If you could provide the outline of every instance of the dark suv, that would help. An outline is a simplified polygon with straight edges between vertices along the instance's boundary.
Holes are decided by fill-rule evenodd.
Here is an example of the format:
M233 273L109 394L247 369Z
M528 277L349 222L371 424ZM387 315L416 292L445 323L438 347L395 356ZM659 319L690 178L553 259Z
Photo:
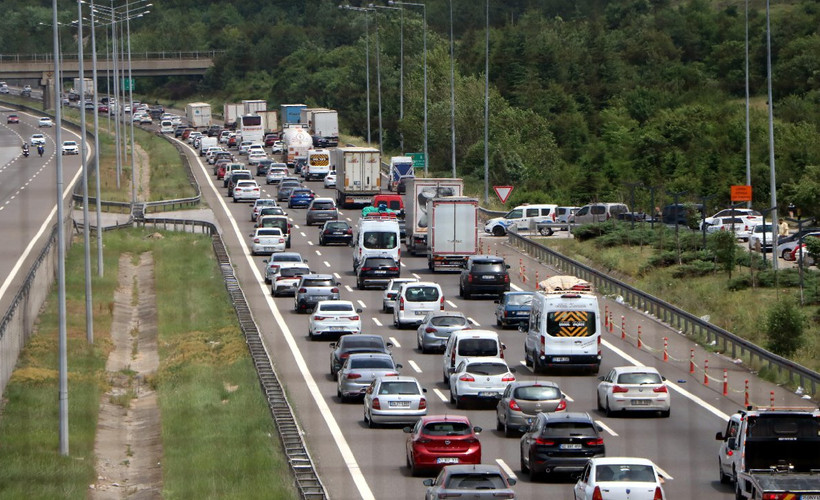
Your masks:
M509 267L502 257L488 256L474 256L469 258L465 265L465 269L461 271L459 287L459 295L464 298L470 298L472 294L488 294L501 296L505 291L510 291L510 279L508 271Z
M250 171L246 170L236 170L231 173L227 185L227 196L232 196L234 188L239 180L253 180L253 177Z
M391 257L367 257L357 269L357 289L362 289L373 284L386 285L391 279L400 277L400 268L398 263Z
M539 413L529 427L521 429L524 433L520 441L520 460L523 472L529 472L533 481L540 477L554 472L575 474L582 472L589 458L605 456L605 446L601 434L602 428L597 425L589 414L580 412L562 412L558 413Z

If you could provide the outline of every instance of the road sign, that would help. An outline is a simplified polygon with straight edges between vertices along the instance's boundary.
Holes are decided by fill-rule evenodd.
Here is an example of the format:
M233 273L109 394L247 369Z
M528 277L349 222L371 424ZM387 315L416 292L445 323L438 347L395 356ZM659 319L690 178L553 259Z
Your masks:
M406 153L405 155L413 158L413 168L424 168L425 164L425 158L424 153L420 152L416 153Z
M493 188L496 194L500 200L503 204L507 201L514 188L513 186L494 186Z
M752 201L752 187L749 185L731 185L731 202L737 202Z
M133 79L129 79L123 78L122 80L121 78L122 86L122 90L124 91L128 91L135 90L135 80Z

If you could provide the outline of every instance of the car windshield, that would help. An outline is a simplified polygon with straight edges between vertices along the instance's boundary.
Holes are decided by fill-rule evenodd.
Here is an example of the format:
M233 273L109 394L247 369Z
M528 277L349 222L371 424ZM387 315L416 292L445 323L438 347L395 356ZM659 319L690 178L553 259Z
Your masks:
M390 232L382 231L366 231L364 234L364 247L370 249L392 249L397 247L397 239L399 235L395 232L389 231Z
M280 275L284 277L295 277L303 275L309 272L308 268L291 267L289 268L281 268Z
M475 262L472 268L473 272L480 273L502 273L506 270L503 263L485 262Z
M500 474L483 474L454 474L450 476L446 483L445 487L449 489L470 490L481 490L506 489L506 485L503 478Z
M479 375L487 375L487 376L503 374L508 372L508 368L506 365L498 363L469 363L467 366L465 371L472 374Z
M430 321L431 324L435 326L446 327L463 326L467 326L467 321L466 317L456 316L439 316L437 317L433 317Z
M533 296L532 294L511 294L507 296L507 305L524 306L529 306L532 304Z
M364 358L362 359L351 359L349 367L352 369L394 369L393 361L389 358Z
M653 467L649 465L639 464L611 464L607 465L600 465L596 466L595 471L596 480L600 482L646 482L655 483L656 479Z
M393 381L389 382L383 382L380 386L378 394L383 395L391 394L408 395L416 395L420 394L418 386L415 382L409 381Z
M554 422L546 425L543 430L542 435L547 436L561 437L584 436L596 435L592 422Z
M309 287L330 287L335 286L330 278L324 279L311 278L303 280L302 286Z
M321 304L319 308L320 312L353 312L354 310L352 304L338 303L334 303L330 304Z
M430 286L418 287L413 286L407 288L405 294L405 299L409 302L431 302L439 300L439 293L438 288Z
M660 375L653 373L623 373L618 376L617 382L621 384L660 384L662 381Z
M515 389L513 393L513 398L528 401L536 401L557 399L561 399L561 393L558 388L549 386L523 386Z
M472 430L469 424L465 422L432 422L425 425L422 431L424 434L436 436L449 436L470 435Z
M498 342L494 339L471 339L462 339L458 345L458 353L460 356L467 357L495 356L498 354Z

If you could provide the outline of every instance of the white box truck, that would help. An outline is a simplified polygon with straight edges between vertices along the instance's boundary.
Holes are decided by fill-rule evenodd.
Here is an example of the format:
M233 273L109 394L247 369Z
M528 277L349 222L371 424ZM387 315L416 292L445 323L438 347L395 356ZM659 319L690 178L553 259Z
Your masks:
M260 114L267 110L267 102L264 100L255 100L242 100L243 110L243 114L247 115L250 114Z
M443 178L411 178L406 185L407 187L404 197L406 228L406 245L408 252L412 255L426 255L427 251L428 231L429 222L427 210L427 204L430 199L449 196L463 196L463 179Z
M244 113L244 106L239 103L225 103L223 106L223 112L224 124L226 128L236 128L239 119Z
M428 268L433 271L445 268L462 268L469 257L478 254L478 229L479 225L478 212L479 201L475 198L454 197L431 198L427 204L427 212L430 222L428 230L429 247L428 258Z
M331 149L331 163L337 174L336 188L337 194L337 204L344 207L349 207L353 205L369 205L373 196L379 193L381 189L380 160L379 150L374 148L350 147Z
M328 147L334 147L338 146L339 139L338 118L338 113L334 110L322 110L311 113L312 118L310 130L313 140L315 146Z
M211 118L211 107L209 103L197 102L195 103L188 103L186 106L186 117L193 128L206 128L210 126Z

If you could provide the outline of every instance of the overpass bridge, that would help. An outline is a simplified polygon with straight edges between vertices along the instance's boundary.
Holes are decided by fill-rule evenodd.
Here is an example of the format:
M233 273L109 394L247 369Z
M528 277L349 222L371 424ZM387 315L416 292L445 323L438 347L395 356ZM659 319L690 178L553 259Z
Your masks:
M155 76L168 76L203 75L214 64L212 59L222 51L181 52L131 52L131 72L134 77ZM41 85L46 85L46 80L53 78L54 64L53 52L43 54L0 54L0 80L41 79ZM79 77L79 65L78 54L62 54L61 69L63 78ZM97 63L98 74L102 72L113 71L113 60L98 54ZM90 77L93 63L89 53L84 61L86 77Z

